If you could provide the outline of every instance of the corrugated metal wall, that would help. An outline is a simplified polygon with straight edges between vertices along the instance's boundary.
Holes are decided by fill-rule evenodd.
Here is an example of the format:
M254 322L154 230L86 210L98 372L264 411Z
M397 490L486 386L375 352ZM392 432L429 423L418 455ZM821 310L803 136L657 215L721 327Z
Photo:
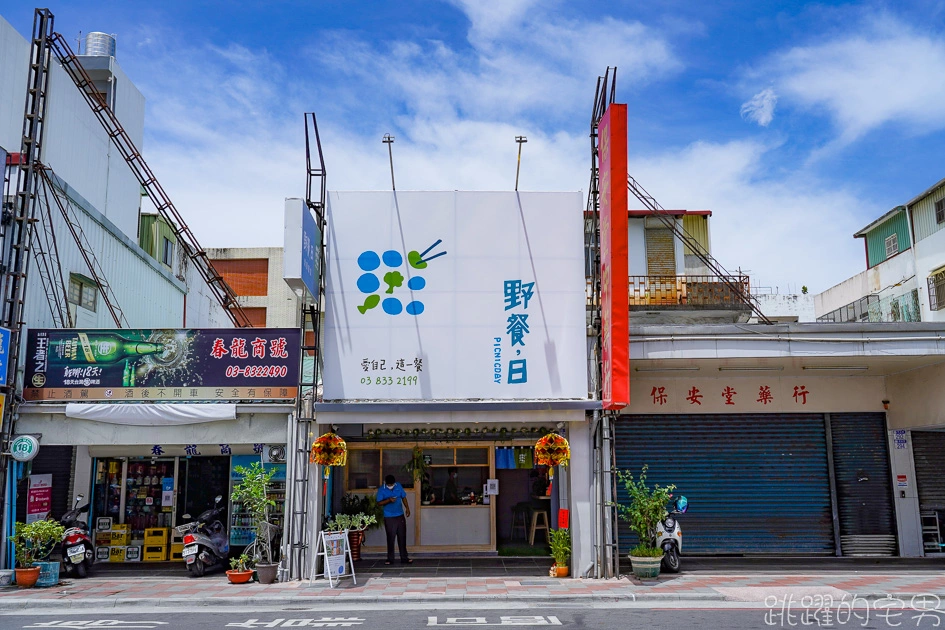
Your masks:
M911 246L907 217L903 209L888 220L871 230L866 236L868 255L868 266L872 267L886 260L885 239L895 233L898 240L898 251L904 251Z
M945 227L945 223L937 223L935 215L935 202L940 200L945 199L945 186L941 186L933 191L932 193L916 203L910 208L912 213L913 227L915 231L915 237L918 242L924 239Z
M683 215L683 227L687 234L689 235L708 252L710 252L708 228L708 217L703 215ZM695 254L688 245L684 245L686 255L691 255Z
M688 497L691 510L680 519L684 533L683 552L687 554L833 554L834 546L824 418L820 415L776 414L743 414L735 415L669 415L620 417L616 429L616 465L637 475L643 464L649 464L649 483L676 484L676 493ZM636 543L623 520L618 531L622 554ZM618 500L625 503L628 499L621 485L618 489Z
M665 228L646 228L646 238L647 276L676 276L675 245L673 232Z

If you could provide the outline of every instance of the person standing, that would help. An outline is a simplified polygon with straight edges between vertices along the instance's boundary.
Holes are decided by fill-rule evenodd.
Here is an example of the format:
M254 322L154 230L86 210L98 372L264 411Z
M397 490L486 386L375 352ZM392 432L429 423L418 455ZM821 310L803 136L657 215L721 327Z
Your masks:
M402 564L412 564L413 560L408 557L406 542L406 517L410 517L410 512L405 491L393 475L386 475L385 480L385 485L378 489L376 497L377 503L383 507L387 544L387 557L386 566L394 563L394 540L397 539Z

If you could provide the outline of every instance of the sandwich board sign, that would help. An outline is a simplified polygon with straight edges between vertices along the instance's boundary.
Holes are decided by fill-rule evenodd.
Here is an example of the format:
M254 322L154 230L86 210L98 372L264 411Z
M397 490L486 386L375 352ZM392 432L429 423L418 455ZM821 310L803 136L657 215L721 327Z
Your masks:
M323 560L323 568L320 577L328 579L330 587L334 588L335 582L345 577L351 577L355 586L357 583L349 545L348 530L336 532L319 532L315 550L316 560L313 564L309 582L310 585L316 577L317 572L318 557Z

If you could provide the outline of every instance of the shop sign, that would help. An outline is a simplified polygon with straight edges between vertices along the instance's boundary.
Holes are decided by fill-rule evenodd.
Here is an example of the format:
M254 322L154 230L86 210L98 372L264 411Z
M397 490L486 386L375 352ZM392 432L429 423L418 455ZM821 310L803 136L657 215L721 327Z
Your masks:
M315 300L319 295L320 269L320 259L322 236L312 212L301 199L293 198L285 201L284 232L284 267L283 278L290 287L300 295L305 292Z
M907 475L897 475L897 487L902 488L908 488L908 480Z
M583 203L580 193L382 192L361 193L332 192L329 198L327 247L324 400L587 400Z
M298 390L300 355L300 332L296 329L44 329L28 331L25 396L26 400L67 402L100 401L155 401L294 400Z
M11 333L9 329L0 327L0 386L6 386L7 384L8 361Z
M26 523L28 524L36 521L43 520L48 516L51 510L52 490L52 474L29 475L29 486L27 498Z
M908 443L906 435L906 430L895 430L895 434L894 438L896 450L903 450L908 448Z
M32 460L38 454L40 447L39 442L35 437L28 435L23 435L15 438L12 442L10 447L11 455L16 461L24 462ZM0 405L0 410L2 410L2 405Z
M599 146L600 231L601 323L602 405L604 409L622 409L630 402L628 280L628 190L627 186L628 168L627 104L610 104L598 125Z

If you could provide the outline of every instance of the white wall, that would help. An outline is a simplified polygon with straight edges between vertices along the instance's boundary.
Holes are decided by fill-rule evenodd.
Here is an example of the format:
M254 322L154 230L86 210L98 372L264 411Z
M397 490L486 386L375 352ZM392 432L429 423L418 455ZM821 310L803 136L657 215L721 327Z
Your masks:
M140 187L124 160L113 146L105 131L73 82L57 62L52 62L50 69L42 160L132 240L137 240L138 211L140 203ZM20 152L30 44L8 23L0 17L0 145L10 152ZM116 115L136 146L142 147L144 119L144 98L112 58L83 58L83 63L110 68L116 82Z
M29 47L26 40L0 15L0 146L10 153L19 152L21 148L25 95L29 57Z
M929 299L927 279L933 272L938 271L945 265L945 230L939 230L923 240L917 242L914 248L915 256L916 278L922 317L922 321L945 321L945 310L931 311L929 307Z
M792 321L803 322L812 322L816 321L814 301L814 294L782 294L774 293L755 295L763 313L770 318L797 318Z
M814 296L814 306L816 318L872 294L876 294L883 298L895 297L909 292L916 288L916 264L914 258L913 249L909 249L826 290Z

